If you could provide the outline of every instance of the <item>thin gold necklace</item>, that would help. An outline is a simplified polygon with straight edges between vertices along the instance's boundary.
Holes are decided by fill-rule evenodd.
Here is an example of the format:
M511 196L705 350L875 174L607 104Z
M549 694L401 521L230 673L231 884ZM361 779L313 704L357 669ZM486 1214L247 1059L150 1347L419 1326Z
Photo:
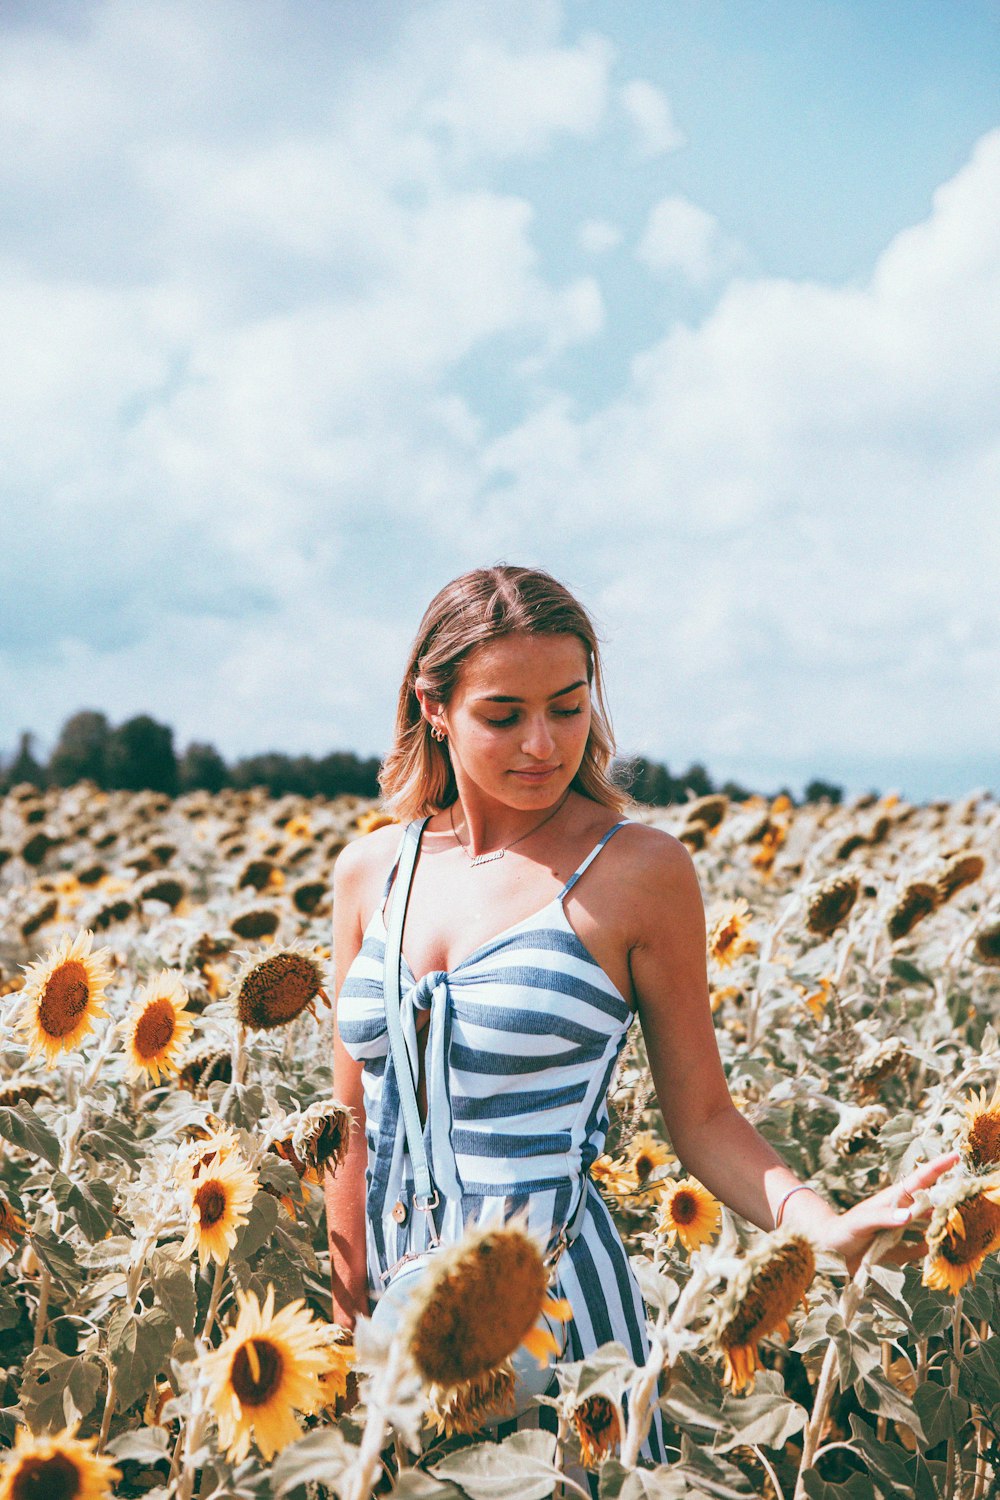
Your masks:
M453 813L454 803L449 808L449 818L454 838L473 866L481 865L502 858L506 852L538 830L557 815L568 798L571 788L567 788L566 792L555 808L539 823L507 845L496 850L473 856L460 838L455 827Z

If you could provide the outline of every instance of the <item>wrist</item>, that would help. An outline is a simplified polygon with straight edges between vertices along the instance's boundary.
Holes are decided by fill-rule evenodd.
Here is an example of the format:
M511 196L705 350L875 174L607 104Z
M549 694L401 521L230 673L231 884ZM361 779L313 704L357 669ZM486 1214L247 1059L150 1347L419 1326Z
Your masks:
M800 1231L814 1237L821 1237L824 1228L838 1217L837 1213L818 1193L810 1184L795 1184L785 1192L776 1207L775 1216L775 1229Z

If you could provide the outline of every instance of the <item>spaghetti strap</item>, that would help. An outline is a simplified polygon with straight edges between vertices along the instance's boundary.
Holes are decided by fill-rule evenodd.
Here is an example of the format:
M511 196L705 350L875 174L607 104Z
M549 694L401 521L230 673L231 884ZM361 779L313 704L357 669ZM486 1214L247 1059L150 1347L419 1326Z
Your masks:
M623 819L611 827L597 843L574 873L569 878L556 899L561 903L613 835L617 830L632 820Z
M397 847L393 862L388 874L382 891L379 907L384 916L386 903L395 877L406 836L410 825L405 825Z

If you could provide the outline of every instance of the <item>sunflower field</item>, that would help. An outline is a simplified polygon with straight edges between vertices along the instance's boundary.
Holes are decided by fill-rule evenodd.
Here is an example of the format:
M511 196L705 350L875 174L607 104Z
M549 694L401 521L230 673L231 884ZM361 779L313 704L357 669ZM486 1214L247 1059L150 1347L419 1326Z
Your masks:
M413 1500L543 1500L550 1495L619 1500L759 1496L819 1500L983 1500L1000 1495L1000 806L987 792L921 806L873 795L843 806L713 797L633 815L668 830L692 851L707 906L711 1009L734 1103L802 1179L842 1209L953 1148L957 1164L918 1197L919 1221L886 1234L855 1274L799 1233L758 1231L720 1205L671 1153L635 1025L611 1086L608 1150L591 1168L625 1241L648 1308L651 1356L639 1369L619 1344L559 1367L545 1422L502 1438L485 1420L510 1383L510 1356L522 1345L544 1356L543 1317L566 1320L525 1225L472 1231L443 1260L432 1293L394 1338L363 1320L352 1335L333 1323L323 1179L341 1164L354 1122L332 1093L331 872L340 850L386 820L376 805L353 798L270 799L261 791L186 794L106 793L84 783L62 790L17 786L0 803L0 1500L97 1500L112 1495L171 1500L396 1495ZM671 1460L654 1470L638 1460L655 1409L661 1412Z

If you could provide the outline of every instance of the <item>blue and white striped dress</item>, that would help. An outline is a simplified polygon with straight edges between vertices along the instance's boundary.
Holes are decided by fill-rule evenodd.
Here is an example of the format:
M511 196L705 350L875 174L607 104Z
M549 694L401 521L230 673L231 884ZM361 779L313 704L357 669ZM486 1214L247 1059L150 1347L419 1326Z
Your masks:
M527 1209L529 1228L551 1248L575 1208L579 1186L604 1147L608 1127L607 1090L635 1013L575 933L564 911L563 899L623 822L608 831L551 902L482 945L450 971L432 971L416 980L404 958L401 971L401 1022L414 1073L417 1077L417 1011L430 1010L425 1059L427 1110L424 1137L431 1173L441 1201L434 1214L437 1233L448 1244L460 1238L466 1222L497 1223ZM344 1047L361 1062L367 1137L367 1264L372 1302L382 1290L382 1274L407 1252L426 1248L426 1213L412 1210L413 1180L385 1020L383 987L384 907L395 872L395 864L339 995L336 1020ZM625 1345L639 1365L648 1355L644 1302L619 1234L596 1185L586 1176L587 1206L581 1232L559 1259L553 1294L569 1299L574 1312L566 1358L579 1360L612 1339ZM661 1417L658 1411L640 1456L648 1463L665 1462ZM550 1425L551 1409L534 1407L518 1419L500 1425L501 1436L517 1427ZM400 1224L391 1211L400 1201L407 1210Z

